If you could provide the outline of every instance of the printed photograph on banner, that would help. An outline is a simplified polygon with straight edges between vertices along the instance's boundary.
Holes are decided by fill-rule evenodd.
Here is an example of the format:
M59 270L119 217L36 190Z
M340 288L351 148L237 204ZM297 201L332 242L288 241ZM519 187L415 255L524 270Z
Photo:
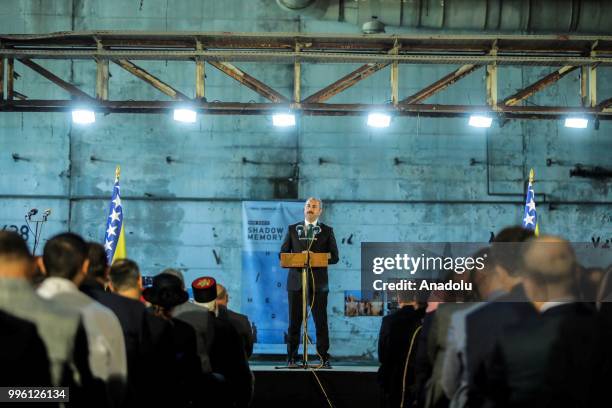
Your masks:
M356 290L352 291L345 291L344 294L345 304L344 311L344 315L348 317L363 316L383 316L383 304L384 306L382 292L363 292Z

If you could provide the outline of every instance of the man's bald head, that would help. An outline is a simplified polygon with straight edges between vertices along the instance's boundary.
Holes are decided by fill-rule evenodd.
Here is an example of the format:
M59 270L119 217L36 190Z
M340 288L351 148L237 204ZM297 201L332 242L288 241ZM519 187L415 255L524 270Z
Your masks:
M217 295L216 301L217 305L227 306L229 298L226 288L221 284L217 283L216 287Z
M576 260L574 252L570 244L567 240L556 236L547 235L535 238L528 241L525 246L522 259L525 273L529 277L546 282L560 282L565 281L569 282L573 279L576 266Z

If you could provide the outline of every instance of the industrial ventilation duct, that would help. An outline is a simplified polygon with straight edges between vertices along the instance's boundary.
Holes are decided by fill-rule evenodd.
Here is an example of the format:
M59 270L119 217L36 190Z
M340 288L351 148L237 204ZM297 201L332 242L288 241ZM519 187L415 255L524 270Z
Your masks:
M277 0L278 5L288 12L319 19L349 22L360 26L375 21L372 32L376 32L376 27L390 26L414 29L503 32L548 33L612 34L612 1L608 0Z

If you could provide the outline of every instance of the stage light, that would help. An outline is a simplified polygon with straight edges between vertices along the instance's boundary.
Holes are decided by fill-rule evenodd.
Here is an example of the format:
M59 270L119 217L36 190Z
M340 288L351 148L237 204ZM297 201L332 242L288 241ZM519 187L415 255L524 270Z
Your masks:
M90 124L95 122L95 114L93 111L85 109L76 109L72 111L72 119L74 123L81 124Z
M286 113L277 113L279 114L274 114L272 117L273 125L276 127L286 127L295 126L296 122L294 114Z
M471 115L469 119L469 125L474 127L483 128L490 128L492 123L492 118L488 116L480 115Z
M391 119L391 115L385 113L373 112L368 115L367 124L368 126L378 128L386 128L390 126Z
M182 108L180 109L175 109L174 112L173 117L175 121L177 121L187 123L195 123L196 121L197 115L196 111L189 109Z
M578 128L582 129L587 128L588 124L588 119L579 117L570 117L565 119L565 127L572 128Z

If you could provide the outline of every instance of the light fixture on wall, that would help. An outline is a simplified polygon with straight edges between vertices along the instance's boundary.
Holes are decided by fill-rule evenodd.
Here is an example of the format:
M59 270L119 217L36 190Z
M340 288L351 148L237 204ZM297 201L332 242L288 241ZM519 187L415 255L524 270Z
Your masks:
M386 113L378 112L373 112L368 114L367 125L371 127L378 128L386 128L390 126L391 120L391 115Z
M275 113L277 114L273 114L272 118L273 124L276 127L288 127L295 126L296 122L295 115L291 113Z
M565 119L565 127L572 128L576 128L583 129L588 127L588 119L587 119L583 117L569 117Z
M90 124L95 122L95 115L94 111L86 109L74 109L72 112L72 119L74 123L79 124Z
M194 123L196 122L197 114L194 110L186 108L181 108L177 109L174 109L173 117L175 121L187 123Z
M492 124L492 117L484 115L471 115L468 124L473 127L484 128L490 128Z

